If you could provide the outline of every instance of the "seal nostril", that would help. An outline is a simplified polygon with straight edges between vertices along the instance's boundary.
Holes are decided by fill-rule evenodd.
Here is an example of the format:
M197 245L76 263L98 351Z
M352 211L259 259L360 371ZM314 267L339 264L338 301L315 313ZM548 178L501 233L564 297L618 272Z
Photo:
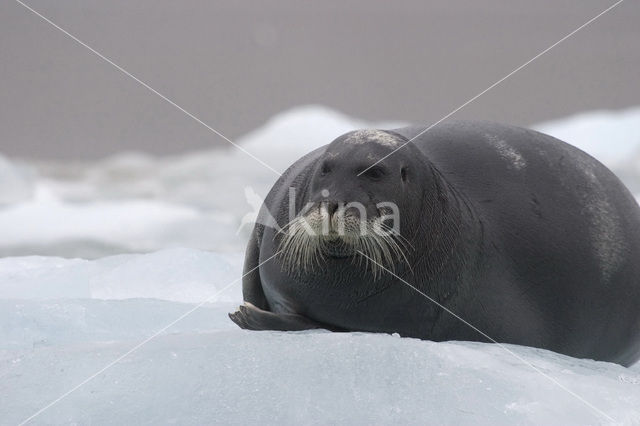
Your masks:
M328 201L327 204L327 210L330 216L334 216L332 215L337 211L339 207L339 203L332 201Z

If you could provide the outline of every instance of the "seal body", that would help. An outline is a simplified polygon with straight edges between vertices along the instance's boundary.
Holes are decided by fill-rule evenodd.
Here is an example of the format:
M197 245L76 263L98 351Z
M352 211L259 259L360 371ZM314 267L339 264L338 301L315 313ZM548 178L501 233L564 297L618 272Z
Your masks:
M433 340L489 340L468 324L499 342L538 347L577 357L609 361L629 365L640 357L640 211L635 199L613 173L595 159L571 145L535 131L495 123L462 121L441 124L423 133L425 127L350 132L301 158L282 175L267 197L247 248L243 289L246 304L230 317L243 328L293 330L321 327L336 330L382 332ZM330 205L358 200L365 207L361 214L381 215L374 206L385 200L395 204L399 211L399 237L404 243L401 255L377 258L384 268L369 268L361 250L336 250L325 244L310 266L303 263L304 257L286 257L294 245L283 245L282 229L294 216L303 214L305 205Z

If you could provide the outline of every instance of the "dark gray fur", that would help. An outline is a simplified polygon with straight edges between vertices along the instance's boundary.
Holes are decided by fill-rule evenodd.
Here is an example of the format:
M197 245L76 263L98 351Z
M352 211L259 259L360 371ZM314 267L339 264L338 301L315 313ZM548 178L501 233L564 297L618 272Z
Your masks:
M640 357L640 210L635 199L612 172L584 152L550 136L518 127L484 122L452 122L436 126L382 162L389 172L381 183L356 174L393 149L371 141L360 144L348 143L349 133L299 159L280 178L267 197L264 206L282 226L288 221L288 187L297 188L297 212L308 201L318 200L321 188L328 188L337 201L396 201L401 210L401 232L415 248L407 253L411 267L398 261L397 274L497 341L544 348L577 357L611 361L628 366ZM321 327L337 330L381 332L433 340L487 340L475 331L389 274L377 280L349 259L330 258L313 273L286 273L276 257L245 277L243 284L244 299L252 304L230 315L242 328L291 330ZM245 272L277 252L279 241L274 229L257 224L247 248ZM387 132L402 141L415 137L424 127L407 127ZM329 176L320 176L320 165L330 160L334 165ZM400 167L407 167L408 181L400 180Z

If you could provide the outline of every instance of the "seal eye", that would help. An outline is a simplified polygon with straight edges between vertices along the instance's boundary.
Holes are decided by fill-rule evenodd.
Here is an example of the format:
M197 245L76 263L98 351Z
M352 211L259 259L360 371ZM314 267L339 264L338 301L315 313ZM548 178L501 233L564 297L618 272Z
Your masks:
M363 172L362 174L367 177L373 179L378 179L382 178L385 174L385 170L381 167L371 167Z
M323 164L321 168L321 174L324 175L328 174L331 170L331 169L327 163L323 163Z
M406 182L408 177L407 174L407 167L404 167L404 165L401 169L401 178L403 182Z

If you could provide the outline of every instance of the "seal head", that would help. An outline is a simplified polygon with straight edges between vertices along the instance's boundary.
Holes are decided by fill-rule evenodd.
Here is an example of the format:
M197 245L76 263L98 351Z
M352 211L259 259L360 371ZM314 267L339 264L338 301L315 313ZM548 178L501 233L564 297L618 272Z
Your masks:
M301 210L283 229L283 235L279 236L283 266L291 273L312 273L314 268L327 267L327 260L354 258L366 264L376 277L382 274L381 266L395 270L397 262L408 263L407 252L411 247L407 239L401 235L402 219L400 212L412 205L411 200L421 196L422 186L415 183L424 181L424 164L411 168L410 154L412 150L391 156L394 150L406 143L406 139L399 135L378 130L367 130L348 133L332 142L318 159L309 176L305 193L305 202ZM407 223L407 226L415 227L417 223Z

